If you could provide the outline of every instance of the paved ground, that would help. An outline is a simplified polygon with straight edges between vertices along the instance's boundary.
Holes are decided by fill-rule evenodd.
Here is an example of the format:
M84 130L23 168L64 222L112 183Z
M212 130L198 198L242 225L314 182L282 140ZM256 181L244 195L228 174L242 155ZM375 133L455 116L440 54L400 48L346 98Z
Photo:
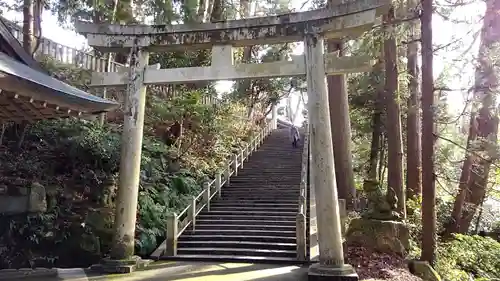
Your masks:
M98 281L103 280L109 281L113 280L128 281L227 281L296 281L307 280L307 268L302 268L295 266L287 266L237 263L197 263L173 262L171 263L159 263L153 264L145 270L126 275L91 276L89 273L87 279L93 281ZM66 280L82 281L86 279L63 279Z
M272 265L240 263L216 263L172 262L158 262L150 265L146 269L129 274L98 275L79 268L71 269L57 269L57 273L58 277L36 277L31 278L21 277L13 280L34 281L60 281L64 280L71 281L307 281L307 267L302 267L286 265ZM0 278L0 281L9 280L4 278Z

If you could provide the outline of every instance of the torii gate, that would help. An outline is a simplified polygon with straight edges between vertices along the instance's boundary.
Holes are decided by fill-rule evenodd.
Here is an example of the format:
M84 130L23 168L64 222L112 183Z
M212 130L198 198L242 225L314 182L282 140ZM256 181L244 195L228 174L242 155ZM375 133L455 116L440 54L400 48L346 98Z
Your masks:
M309 280L358 280L352 267L344 263L337 191L334 168L334 159L331 134L326 75L368 71L375 62L368 57L338 57L337 53L324 54L324 38L338 38L358 36L379 21L381 15L387 11L390 4L390 0L354 0L356 1L322 9L281 15L211 23L172 25L120 25L77 23L76 28L79 33L86 35L90 46L105 52L129 51L131 55L131 65L127 72L103 73L92 73L92 86L100 87L115 86L126 86L124 123L122 141L119 187L115 222L116 232L112 258L119 259L128 257L133 250L139 179L146 89L148 85L183 83L208 81L299 76L306 75L307 83L312 164L311 168L316 204L319 245L319 263L311 266L309 270ZM294 56L292 60L257 64L234 64L232 48L254 45L286 43L304 41L304 55ZM211 66L167 69L148 66L149 52L209 49L213 49Z

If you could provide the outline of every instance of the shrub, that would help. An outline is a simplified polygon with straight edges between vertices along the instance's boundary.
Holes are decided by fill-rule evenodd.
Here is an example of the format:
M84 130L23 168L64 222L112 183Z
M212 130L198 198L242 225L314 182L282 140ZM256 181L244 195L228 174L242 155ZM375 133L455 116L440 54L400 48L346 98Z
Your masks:
M446 280L455 281L469 281L469 273L474 277L476 281L485 280L491 280L496 278L500 278L500 243L488 237L461 235L457 233L451 241L441 244L438 250L438 255L436 269Z

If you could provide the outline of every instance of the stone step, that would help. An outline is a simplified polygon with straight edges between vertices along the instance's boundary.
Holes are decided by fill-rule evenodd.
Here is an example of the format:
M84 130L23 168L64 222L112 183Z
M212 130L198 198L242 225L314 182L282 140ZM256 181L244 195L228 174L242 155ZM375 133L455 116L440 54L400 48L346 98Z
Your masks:
M291 195L296 196L298 197L300 192L300 188L296 187L285 189L263 189L259 188L249 189L245 187L228 187L226 188L222 188L222 193L227 195L244 193L249 195L270 194L277 194L275 193L286 195Z
M277 200L276 199L262 198L246 198L240 199L226 198L222 197L221 199L217 199L215 202L223 204L298 204L299 198L297 197L298 198L285 199L281 198Z
M234 194L243 193L252 195L265 194L273 194L277 193L287 195L298 195L300 192L300 188L298 187L282 188L284 189L276 188L277 189L271 188L253 188L255 189L245 187L241 187L231 186L232 187L222 188L222 192L228 194Z
M233 207L237 208L242 207L247 207L268 208L280 207L291 208L297 208L298 206L298 200L294 203L265 203L246 201L235 201L235 202L220 200L215 201L211 202L211 206L214 207L218 206L225 207Z
M188 229L182 234L186 233L186 235L193 235L197 234L204 235L219 235L222 233L229 235L255 236L276 236L295 237L296 235L295 230L291 231L275 230L236 230L230 229L222 231L221 230L203 229L198 229L193 232L192 229Z
M297 170L302 164L302 157L298 157L290 158L292 157L285 158L287 157L275 156L280 159L273 159L261 157L261 159L255 154L249 157L244 163L243 168L239 171L250 172L256 171L250 168L257 169L265 173L270 173L274 172L281 173L296 173L301 171Z
M277 250L281 250L296 251L296 243L263 242L259 242L232 240L219 241L201 240L195 241L178 241L178 248L237 248L256 249Z
M275 231L279 230L290 231L295 231L296 226L284 225L279 224L275 225L253 224L246 225L226 224L199 224L197 221L195 228L195 233L199 230L209 230L207 229L218 230L222 232L229 230L270 230Z
M277 212L270 210L264 210L254 211L256 210L246 211L234 210L228 211L210 210L209 213L215 215L222 215L220 216L229 215L245 215L250 217L257 216L276 216L287 217L291 217L295 218L295 217L297 213L296 211L290 212Z
M242 235L224 234L220 233L215 235L210 235L204 234L200 235L195 232L195 234L189 235L181 235L178 241L229 241L229 240L234 241L248 242L279 243L279 242L286 243L296 243L296 236L285 237L287 236L263 236L253 235L255 236Z
M249 196L268 197L285 196L298 198L300 194L299 190L292 190L288 191L280 190L273 191L275 190L261 190L257 189L253 191L242 189L244 190L240 190L234 189L236 190L228 190L222 191L222 197L230 197L237 196L241 197L242 196L246 196L251 197Z
M281 186L285 187L288 186L292 186L300 184L301 178L300 176L288 177L286 176L282 177L272 176L256 175L251 177L249 176L239 176L230 179L230 186L238 184L240 185L253 187L260 186Z
M248 194L235 194L227 195L223 193L221 197L226 199L233 200L255 200L264 199L271 200L271 202L275 201L279 202L280 200L284 201L287 200L293 200L298 201L299 199L298 195L290 194L292 195L285 194L281 195L277 193L272 195Z
M296 151L285 149L278 147L267 147L265 148L261 148L256 151L252 153L251 157L255 157L267 160L268 161L283 163L288 163L285 161L280 161L280 159L295 158L302 156L296 153L303 152L301 148L300 151ZM249 162L251 162L251 159L248 159ZM278 158L281 157L282 155L282 158Z
M244 183L235 183L231 182L230 186L223 186L221 191L241 191L250 192L258 190L259 192L264 191L269 191L290 192L300 192L300 183L295 182L290 184L273 184L259 185Z
M166 256L161 257L162 260L177 261L187 261L218 262L226 262L249 263L260 263L283 264L301 264L301 262L297 261L295 257L277 257L259 256L227 255L215 255L209 254L205 255L197 254L185 254L172 257Z
M301 157L291 158L284 158L280 156L273 156L281 158L278 160L272 160L268 158L261 157L261 159L255 155L251 155L248 159L248 163L246 160L244 163L243 168L239 168L239 171L246 172L255 172L255 170L259 170L263 172L269 174L274 172L279 173L288 173L292 174L296 173L300 173L300 170L302 158Z
M292 207L265 207L245 206L241 206L237 207L233 206L227 206L217 205L215 206L211 206L210 212L211 211L263 211L284 212L298 212L298 206Z
M257 170L270 174L274 172L282 174L291 174L300 173L301 159L283 159L278 162L274 162L267 159L268 160L255 161L254 156L250 156L250 162L244 162L243 168L238 170L245 173L253 173ZM281 161L287 161L287 164L283 164Z
M294 220L285 221L281 220L276 221L272 220L253 220L249 219L245 220L220 219L219 220L201 219L200 219L196 219L196 224L208 224L229 225L278 225L291 226L295 226L296 224Z
M197 254L200 255L227 255L244 256L283 257L296 257L296 251L292 250L261 249L243 248L235 248L201 247L194 247L192 248L178 248L178 254L181 255Z
M287 221L295 221L296 219L296 215L292 216L286 216L286 217L279 215L253 215L249 216L243 213L243 214L237 213L239 214L224 214L226 215L217 214L210 212L203 211L196 217L200 219L224 220L228 219L229 220L264 220Z
M250 173L251 172L243 174L239 170L238 175L238 176L231 178L232 180L244 182L242 181L246 180L255 179L259 179L263 177L266 178L271 178L287 180L287 179L291 180L295 180L300 179L301 176L300 173L293 173L275 174L271 173L267 174L262 174L255 171Z
M261 190L272 190L285 191L292 190L290 191L296 190L296 191L300 190L300 180L297 180L288 182L284 182L279 180L259 179L259 180L243 182L234 182L232 181L228 184L223 186L222 189L223 191L226 190L247 189L248 191Z
M301 175L299 174L262 174L255 172L243 174L242 175L239 171L238 176L234 177L231 178L231 181L240 182L245 182L249 180L256 180L267 179L275 181L276 180L280 180L284 181L283 184L287 184L294 181L299 180L300 183Z
M279 194L291 196L296 196L298 197L300 192L299 188L281 189L264 189L254 188L256 189L238 188L229 187L225 189L222 189L222 195L227 194L228 196L232 194L245 194L254 196L257 195L261 195L261 197L265 197L267 195L274 195Z
M239 175L231 179L237 182L244 182L247 180L257 180L262 178L277 179L281 179L285 181L287 181L300 180L301 176L300 173L288 174L268 174L252 173L248 173L246 174L240 174Z

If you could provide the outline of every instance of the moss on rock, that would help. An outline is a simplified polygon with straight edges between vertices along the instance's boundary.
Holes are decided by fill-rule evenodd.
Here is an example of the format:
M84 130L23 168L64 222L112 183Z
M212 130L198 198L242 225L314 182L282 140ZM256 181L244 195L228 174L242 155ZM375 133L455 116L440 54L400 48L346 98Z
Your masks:
M404 223L396 221L388 221L371 219L359 218L351 221L346 236L346 244L352 246L359 246L385 253L395 253L402 256L406 255L410 246L409 244L410 238L408 227Z

